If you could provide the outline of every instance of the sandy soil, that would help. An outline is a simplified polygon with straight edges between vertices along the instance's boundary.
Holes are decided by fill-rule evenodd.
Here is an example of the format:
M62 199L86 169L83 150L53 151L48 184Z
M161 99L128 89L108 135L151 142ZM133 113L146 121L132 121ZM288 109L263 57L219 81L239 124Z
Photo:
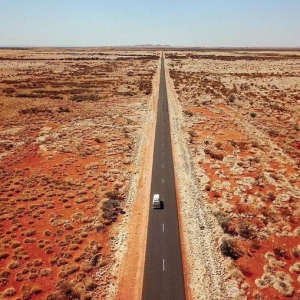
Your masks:
M97 49L1 49L0 54L1 81L0 86L0 175L1 181L0 198L1 202L0 223L1 228L0 243L0 297L12 299L64 299L68 296L83 299L111 299L116 295L117 271L122 259L122 247L126 246L124 232L115 224L127 224L137 196L144 197L135 188L143 186L138 183L141 166L143 157L145 134L154 121L152 87L157 77L158 52L132 51L104 51Z
M187 279L189 299L284 299L288 296L298 300L300 287L299 269L299 245L300 153L299 149L300 131L299 105L300 101L300 52L169 52L166 56L170 75L169 84L170 112L172 116L173 145L179 198L182 239L185 250L185 271Z

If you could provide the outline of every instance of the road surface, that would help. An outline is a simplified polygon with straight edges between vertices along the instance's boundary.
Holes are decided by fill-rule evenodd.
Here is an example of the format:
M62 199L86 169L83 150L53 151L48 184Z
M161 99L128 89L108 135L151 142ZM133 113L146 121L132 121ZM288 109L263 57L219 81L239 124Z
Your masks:
M174 175L174 171L171 144L169 120L164 63L163 57L162 60L157 119L154 152L151 191L150 199L144 199L149 202L150 210L149 217L146 255L142 300L178 300L185 299L183 273L181 251L178 220ZM154 194L159 194L164 200L164 209L152 209L152 199Z

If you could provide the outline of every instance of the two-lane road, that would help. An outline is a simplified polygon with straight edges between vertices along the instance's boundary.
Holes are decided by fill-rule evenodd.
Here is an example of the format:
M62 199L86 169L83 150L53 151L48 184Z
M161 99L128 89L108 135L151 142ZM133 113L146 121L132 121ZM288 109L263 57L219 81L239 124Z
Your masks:
M144 273L143 294L142 296L143 300L178 300L185 299L184 284L180 242L176 196L175 187L173 161L171 144L167 96L164 65L164 59L162 58L158 108L154 152L151 191L151 196L148 200L150 205L145 266ZM152 198L154 194L160 194L164 201L164 209L152 209Z

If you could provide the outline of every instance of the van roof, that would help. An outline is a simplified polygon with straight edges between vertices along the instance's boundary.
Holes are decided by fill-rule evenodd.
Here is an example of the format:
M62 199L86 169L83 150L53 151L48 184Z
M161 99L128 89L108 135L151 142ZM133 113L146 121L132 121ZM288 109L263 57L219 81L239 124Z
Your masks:
M158 200L159 198L159 194L154 194L153 199L154 200Z

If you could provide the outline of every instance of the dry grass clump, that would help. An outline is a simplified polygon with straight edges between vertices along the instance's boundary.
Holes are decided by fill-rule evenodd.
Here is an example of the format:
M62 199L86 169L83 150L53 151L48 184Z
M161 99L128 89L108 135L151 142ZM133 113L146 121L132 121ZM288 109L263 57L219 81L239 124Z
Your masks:
M284 281L278 281L280 280L276 281L275 282L273 285L274 288L282 295L286 297L292 297L294 293L294 289L290 282Z
M9 253L5 252L1 252L0 255L0 260L5 259L8 257L9 257Z
M11 297L15 295L17 291L16 290L15 288L11 287L12 288L5 289L3 293L3 296L6 297Z
M21 265L18 261L13 261L9 263L7 267L11 270L19 268Z
M52 269L50 268L44 268L46 269L41 269L41 273L40 271L41 276L46 277L51 275L52 273Z
M22 300L29 300L33 297L32 296L40 294L43 290L38 286L34 285L33 286L23 285L21 289L22 295Z
M75 273L81 268L77 265L69 265L71 266L64 267L61 272L60 272L58 276L61 278L65 278L67 277L71 274Z
M54 300L73 299L77 299L88 300L92 299L90 292L94 290L97 286L97 283L90 277L85 277L82 282L70 281L60 281L57 285L57 292L51 294L47 296L47 300Z

